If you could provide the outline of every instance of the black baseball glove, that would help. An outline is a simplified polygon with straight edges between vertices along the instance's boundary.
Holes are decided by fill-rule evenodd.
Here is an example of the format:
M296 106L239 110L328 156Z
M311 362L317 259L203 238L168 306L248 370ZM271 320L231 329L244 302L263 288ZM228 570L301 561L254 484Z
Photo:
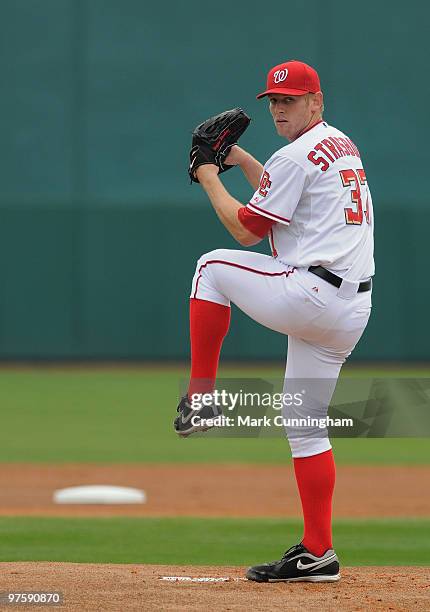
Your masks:
M238 140L248 126L251 120L241 108L235 108L210 118L199 125L193 130L192 145L190 153L190 163L188 171L190 178L192 182L199 182L194 173L199 166L206 164L214 164L218 166L220 173L227 171L234 166L225 164L225 161L231 148Z

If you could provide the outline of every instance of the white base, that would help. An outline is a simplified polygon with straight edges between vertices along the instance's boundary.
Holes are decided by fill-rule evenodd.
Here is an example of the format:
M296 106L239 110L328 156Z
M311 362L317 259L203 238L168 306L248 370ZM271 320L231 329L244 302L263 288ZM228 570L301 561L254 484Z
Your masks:
M104 485L90 485L88 486L80 486L61 489L54 491L53 498L54 503L59 504L140 504L146 502L146 496L145 491L133 488Z

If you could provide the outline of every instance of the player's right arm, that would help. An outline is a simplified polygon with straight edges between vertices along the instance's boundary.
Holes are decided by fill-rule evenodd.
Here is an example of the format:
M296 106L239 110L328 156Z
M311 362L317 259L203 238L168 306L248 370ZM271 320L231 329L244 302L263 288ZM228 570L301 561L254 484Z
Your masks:
M226 159L226 165L238 165L241 169L246 178L254 190L258 188L263 170L263 165L250 154L246 151L237 145L234 145Z

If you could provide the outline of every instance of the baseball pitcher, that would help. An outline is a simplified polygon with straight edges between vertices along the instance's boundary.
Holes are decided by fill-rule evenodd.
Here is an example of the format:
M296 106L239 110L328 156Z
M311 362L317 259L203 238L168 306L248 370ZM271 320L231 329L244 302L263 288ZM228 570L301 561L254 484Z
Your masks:
M195 419L190 399L195 394L214 390L221 345L229 329L231 301L258 323L289 337L284 392L291 391L297 379L325 380L320 393L307 400L307 413L318 418L325 417L342 366L360 339L370 317L372 280L374 272L372 199L360 151L349 137L323 119L323 96L317 71L301 61L288 61L272 68L268 73L266 89L256 97L267 98L270 113L279 136L290 142L273 154L264 166L235 143L251 121L241 109L228 111L203 123L194 130L189 169L190 179L201 184L223 225L242 246L249 247L268 237L272 256L241 250L216 250L205 254L197 262L190 298L191 376L187 395L180 402L174 426L180 437L208 429ZM301 435L286 427L304 516L304 535L300 543L288 549L279 561L254 566L247 570L247 578L258 582L279 581L337 581L340 576L338 559L332 545L331 519L335 472L332 449L328 436L308 430ZM219 175L235 166L240 167L255 192L245 206L225 189ZM201 421L221 414L218 405L208 405L200 409Z

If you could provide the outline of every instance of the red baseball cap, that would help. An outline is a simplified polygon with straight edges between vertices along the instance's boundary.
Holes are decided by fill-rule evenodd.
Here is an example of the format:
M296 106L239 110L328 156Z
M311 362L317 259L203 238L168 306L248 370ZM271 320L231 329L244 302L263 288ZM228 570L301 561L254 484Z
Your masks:
M318 74L315 69L303 62L295 60L292 60L273 67L269 72L267 78L267 89L255 97L258 99L269 94L298 95L303 95L307 93L315 93L320 91L320 82Z

